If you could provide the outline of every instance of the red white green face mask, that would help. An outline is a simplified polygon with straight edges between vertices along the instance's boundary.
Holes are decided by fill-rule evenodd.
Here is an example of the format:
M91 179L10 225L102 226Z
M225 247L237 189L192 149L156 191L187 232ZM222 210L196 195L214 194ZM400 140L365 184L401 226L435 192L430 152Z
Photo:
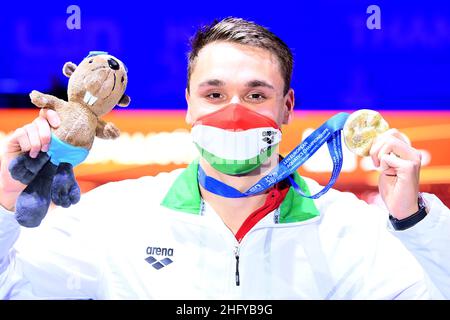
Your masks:
M281 132L276 122L269 118L238 104L231 104L214 112L201 117L194 123L191 132L193 140L201 155L212 167L221 172L230 175L245 174L261 166L271 155L281 140Z

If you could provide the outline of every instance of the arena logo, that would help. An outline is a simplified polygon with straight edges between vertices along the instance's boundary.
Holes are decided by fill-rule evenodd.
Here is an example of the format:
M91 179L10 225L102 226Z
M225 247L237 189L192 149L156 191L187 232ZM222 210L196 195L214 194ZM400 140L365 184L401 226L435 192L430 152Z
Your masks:
M151 247L149 246L146 250L147 255L151 255L144 260L149 263L151 266L157 270L159 270L167 266L172 263L173 263L173 260L168 257L173 257L174 251L174 249L172 248ZM155 259L155 256L161 256L165 257L161 259L159 257Z

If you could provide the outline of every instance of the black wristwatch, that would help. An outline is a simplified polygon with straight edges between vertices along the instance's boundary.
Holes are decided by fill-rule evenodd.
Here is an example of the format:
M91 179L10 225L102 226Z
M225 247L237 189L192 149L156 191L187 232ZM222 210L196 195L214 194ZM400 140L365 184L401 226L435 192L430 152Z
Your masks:
M427 215L426 206L421 196L419 194L418 203L419 209L417 212L410 216L404 219L399 220L391 215L389 215L389 219L392 225L395 230L405 230L412 227L422 220Z

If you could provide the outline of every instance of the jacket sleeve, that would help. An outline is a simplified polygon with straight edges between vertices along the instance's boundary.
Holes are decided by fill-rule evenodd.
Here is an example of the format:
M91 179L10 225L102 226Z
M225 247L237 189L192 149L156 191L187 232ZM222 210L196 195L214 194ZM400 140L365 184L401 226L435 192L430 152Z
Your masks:
M96 244L92 236L95 232L90 223L83 218L96 209L90 207L82 198L80 203L68 209L59 209L49 212L40 227L29 229L20 227L16 221L13 213L0 207L0 299L87 299L96 298L99 284L101 264Z
M428 211L427 216L421 221L414 226L404 231L395 231L390 224L389 228L392 232L416 258L422 266L433 283L446 299L450 299L450 252L449 248L450 240L450 210L434 195L424 193L423 195Z
M352 286L338 298L351 299L441 299L442 295L437 291L433 284L428 278L424 269L403 243L387 230L387 212L374 205L369 205L352 194L333 190L319 200L323 222L333 225L336 231L329 227L328 232L335 232L337 238L335 251L336 257L333 264L346 266L348 270L343 278L347 278L347 273L353 277ZM342 252L337 254L339 248Z

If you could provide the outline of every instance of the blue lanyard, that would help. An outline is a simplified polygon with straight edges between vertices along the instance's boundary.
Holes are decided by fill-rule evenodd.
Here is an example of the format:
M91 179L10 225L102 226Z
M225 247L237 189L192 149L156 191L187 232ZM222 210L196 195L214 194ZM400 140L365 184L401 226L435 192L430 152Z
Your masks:
M267 175L260 180L246 191L242 192L206 174L199 164L198 171L198 180L201 186L212 193L229 198L239 198L251 196L261 193L284 179L289 178L291 184L295 191L307 198L316 199L326 193L335 183L340 173L343 162L343 157L341 139L341 132L349 114L343 112L337 114L328 120L317 129L292 151ZM304 193L293 179L292 174L312 156L326 141L328 149L333 162L333 169L331 177L327 185L320 191L313 195L309 196Z

